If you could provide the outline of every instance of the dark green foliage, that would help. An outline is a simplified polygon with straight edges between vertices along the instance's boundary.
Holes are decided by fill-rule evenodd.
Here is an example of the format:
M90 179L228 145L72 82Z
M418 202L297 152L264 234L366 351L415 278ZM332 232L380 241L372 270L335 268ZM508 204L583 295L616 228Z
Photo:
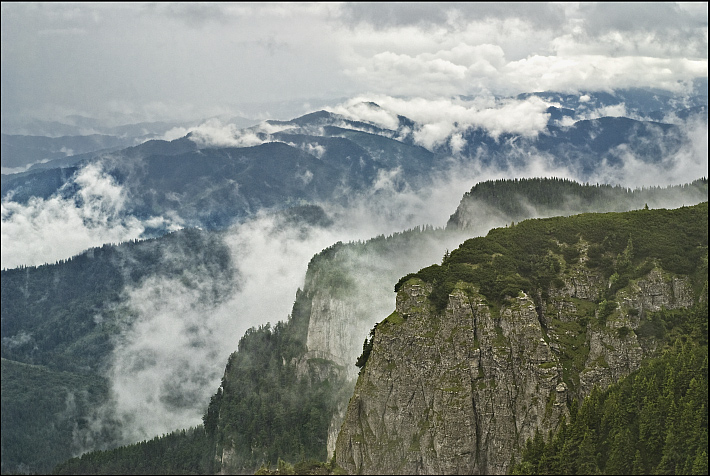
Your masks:
M312 373L307 378L298 378L296 362L305 352L305 333L294 332L299 320L308 317L294 305L296 312L288 323L280 322L273 327L268 325L250 329L239 342L239 350L230 356L223 381L223 392L218 404L219 420L213 434L219 447L230 447L233 453L232 460L239 468L231 466L230 470L252 472L265 462L278 460L299 461L306 459L325 460L328 425L342 392L351 391L332 362L313 359L304 363L309 366L317 366L329 375L321 380ZM310 302L302 296L303 303Z
M570 423L562 422L559 429L544 442L538 434L526 444L521 461L510 469L510 474L707 474L708 420L708 363L707 330L708 309L706 300L691 309L674 311L674 319L664 312L661 318L671 334L679 337L659 357L646 362L640 369L603 391L596 387L579 407L572 405Z
M238 351L230 355L222 385L211 399L203 418L204 425L195 429L172 433L152 440L107 451L94 451L59 465L54 472L64 474L211 474L221 469L214 459L224 446L230 447L241 472L254 473L264 462L281 460L290 461L325 460L328 425L341 393L353 390L335 372L323 381L313 378L298 378L295 359L304 355L308 316L310 311L310 299L299 292L289 321L249 329L239 341ZM314 359L308 365L334 365Z
M508 296L515 297L520 290L532 295L545 295L551 283L555 282L562 265L557 257L561 254L567 263L576 259L576 253L567 251L581 240L589 242L587 266L609 278L616 272L615 283L609 297L625 283L650 271L649 264L657 260L663 269L673 273L694 276L694 282L703 284L702 272L707 273L707 267L702 265L707 255L708 206L706 201L699 205L672 210L643 210L621 213L585 214L569 217L526 220L510 228L492 229L486 237L467 240L440 265L434 265L403 277L395 287L396 292L409 278L416 277L435 286L429 298L439 312L445 308L449 295L458 281L475 284L491 303L499 303ZM600 308L600 322L607 318L613 307L611 301Z
M365 366L368 360L371 353L374 341L374 335L377 327L377 323L370 332L370 338L365 338L363 345L363 351L361 355L357 359L355 365L362 370Z
M515 222L530 218L530 206L535 207L537 216L566 215L572 213L625 211L647 207L652 202L657 209L667 199L683 197L685 202L689 204L708 199L708 180L704 178L688 184L666 187L652 187L637 189L601 184L581 184L567 179L555 178L529 178L511 180L503 179L481 182L475 185L462 199L462 204L470 203L472 208L486 205L494 208L495 212ZM449 220L448 227L456 227L465 219L466 207L459 207Z
M580 256L576 246L581 238L600 246L597 267L606 267L605 275L618 275L615 284L648 273L655 260L676 270L691 272L695 282L707 277L707 267L702 264L707 255L707 209L706 205L677 211L653 210L634 212L647 215L637 218L619 214L591 215L569 218L570 226L559 219L533 220L520 223L511 228L492 231L488 237L469 240L443 260L442 264L431 266L411 275L435 285L432 299L439 308L445 306L450 292L459 280L476 284L493 304L523 290L534 295L555 284L559 273ZM232 450L243 471L253 472L262 463L282 459L286 461L324 460L327 429L339 393L351 390L339 380L335 372L323 380L296 377L295 361L304 356L310 298L300 292L289 322L252 329L240 340L239 349L230 359L224 384L212 398L204 416L204 440L190 433L197 446L211 445L206 453L214 456L216 447ZM28 282L44 282L31 289L35 297L40 296L44 286L52 291L52 299L64 300L64 304L47 312L52 318L67 323L57 331L76 344L48 345L52 358L33 353L30 347L3 347L3 355L25 358L32 362L50 361L63 370L98 364L90 358L102 342L91 317L106 303L116 302L111 292L127 282L139 282L146 275L140 267L123 274L101 271L91 275L91 255L66 261L64 266L75 266L81 279L98 287L95 301L78 292L84 282L55 289L56 283L73 283L52 266L3 271L3 327L6 323L6 277L11 276L15 294ZM356 249L362 244L345 245L338 243L313 259L312 264L320 264L318 273L309 272L306 280L333 293L346 292L353 282L337 268L345 247ZM678 334L688 318L673 311L662 315L645 317L640 331L659 337ZM198 240L188 241L183 253L198 262L203 259L218 272L226 272L220 266L220 249L203 248ZM145 249L139 264L163 273L179 275L181 270L163 262L158 249ZM374 248L396 249L409 239L407 234L396 238L381 236L367 243ZM27 312L33 338L53 339L51 328L37 325L36 310ZM177 458L170 472L219 471L218 467L196 470L195 458ZM151 453L143 453L145 458L162 459L170 447L157 441ZM312 359L304 365L325 370L334 368L332 363ZM699 452L691 462L694 467L703 468L703 455ZM317 210L304 209L306 219L318 219ZM106 246L93 253L116 253L116 247ZM106 452L104 460L121 459L119 453ZM596 446L595 437L590 436L582 443ZM587 467L596 469L598 462L590 460ZM85 472L100 472L98 465ZM95 348L82 345L98 341ZM35 298L38 305L52 305ZM153 469L153 461L142 463ZM132 455L135 448L120 454ZM681 214L682 224L674 223Z
M606 299L599 302L598 315L598 321L601 327L602 326L606 325L607 318L613 313L616 308L617 303L613 301L607 301Z
M181 430L146 441L106 451L94 451L61 463L55 467L53 474L167 474L214 474L214 462L211 454L212 444L202 426L185 430Z
M82 448L73 444L72 425L85 426L91 410L106 402L108 395L107 382L103 374L115 337L134 316L121 302L125 286L139 286L148 277L162 277L187 280L194 273L208 274L220 279L225 287L208 289L202 297L210 302L220 302L234 285L235 274L230 253L219 234L186 229L157 239L103 246L51 265L3 270L1 274L2 300L2 427L4 471L19 471L26 466L37 472L47 472L57 463L70 457ZM93 448L109 447L116 441L111 429ZM48 449L40 453L35 450L39 447ZM14 371L20 367L28 371Z
M52 370L45 367L14 362L3 358L1 371L2 401L2 453L3 467L38 473L46 472L56 463L69 457L77 450L71 442L74 428L87 425L88 409L104 401L109 393L106 380L97 376ZM41 443L41 452L37 449ZM97 441L97 446L103 442Z
M119 331L115 322L131 316L119 306L125 286L139 286L147 277L156 276L176 279L199 271L221 277L227 284L235 278L230 253L219 234L192 229L185 229L157 239L127 242L120 245L104 245L55 264L2 270L1 275L2 357L27 363L45 365L55 369L80 372L95 371L104 364L103 360L112 350L111 337ZM224 297L216 290L204 299L218 300ZM94 319L97 314L103 314L103 322L99 323ZM23 340L15 337L24 335L31 337Z

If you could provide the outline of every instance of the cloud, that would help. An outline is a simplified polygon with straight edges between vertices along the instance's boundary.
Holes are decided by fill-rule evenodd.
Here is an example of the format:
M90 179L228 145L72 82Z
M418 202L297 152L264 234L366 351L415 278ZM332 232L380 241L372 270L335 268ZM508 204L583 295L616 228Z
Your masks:
M290 124L282 124L272 121L265 121L248 128L241 128L231 123L224 124L218 119L214 118L203 122L196 127L175 127L166 132L160 139L170 141L190 134L189 138L201 148L216 147L250 147L260 145L269 140L269 136L275 133L295 128ZM262 138L265 135L267 139Z
M11 197L2 202L2 216L1 248L3 268L13 268L21 265L34 266L69 258L86 249L108 243L114 243L139 238L148 226L164 226L169 229L175 229L180 226L169 219L157 217L142 221L135 217L123 214L127 199L125 190L110 176L104 172L99 164L88 164L63 188L78 187L74 199L63 198L62 190L48 199L33 197L25 204L12 201Z
M371 91L393 95L411 95L431 98L452 94L479 94L491 91L501 94L551 90L606 90L631 87L654 87L677 91L692 79L707 77L707 11L695 13L694 18L681 8L667 4L647 9L645 5L623 4L544 5L539 7L502 5L477 7L438 4L411 8L405 4L389 4L381 7L365 4L343 7L344 16L355 25L348 43L352 48L346 72Z
M370 96L359 96L332 109L354 120L367 121L394 128L394 121L397 115L402 115L418 123L411 132L416 143L428 149L444 144L453 136L460 137L461 132L473 127L482 128L494 137L507 133L520 134L527 137L534 137L546 127L549 115L546 111L550 104L537 97L531 96L524 100L497 100L491 96L471 98L445 99L430 99L420 98L406 99L374 94ZM380 105L379 109L360 106L372 102Z
M416 25L424 28L434 25L453 25L475 21L484 21L514 19L524 20L539 28L551 27L563 21L562 9L556 5L544 3L534 3L518 4L517 8L512 8L508 5L491 3L473 3L431 2L409 4L392 2L372 3L355 3L343 4L340 11L340 19L345 22L354 25L365 23L379 29L390 28L395 26Z
M396 130L399 126L399 120L396 115L392 112L368 102L360 101L358 97L347 101L334 107L326 108L329 111L351 120L368 122L387 129Z
M117 337L108 375L111 386L112 417L120 421L124 442L134 442L178 429L199 425L205 404L216 389L230 350L236 346L233 334L229 333L228 322L236 317L226 308L209 301L215 287L223 288L230 283L222 276L215 276L203 270L202 272L186 272L176 279L152 277L140 286L126 290L126 306L137 316L135 321Z
M56 117L66 111L115 119L115 113L129 114L132 120L188 120L251 109L252 103L302 103L373 93L430 97L490 93L511 95L536 89L592 90L625 87L672 87L707 75L707 6L700 4L662 4L387 3L305 4L103 4L3 4L2 44L3 118L30 113ZM253 117L263 117L276 107L263 104Z
M500 46L488 44L471 45L461 42L448 48L443 48L433 52L423 52L415 55L388 50L379 52L367 57L353 57L352 66L345 70L360 82L367 85L371 91L385 94L419 96L427 98L469 93L490 88L490 79L500 76L499 70L505 65L504 53Z
M207 402L219 385L227 358L236 348L239 337L250 327L286 319L291 309L296 290L302 286L308 263L313 255L336 242L366 240L381 234L388 235L418 225L429 223L443 227L465 191L470 189L476 170L465 174L458 173L439 178L434 186L420 194L406 188L402 191L395 174L381 177L377 187L353 199L350 205L322 204L334 222L329 228L290 225L278 216L262 214L225 232L223 240L230 250L236 282L209 270L187 270L180 276L172 278L154 277L125 290L123 304L135 318L118 336L107 375L111 383L111 404L99 410L87 431L99 433L105 429L102 425L120 421L125 442L137 441L177 429L199 424ZM433 241L418 248L411 262L397 264L404 274L441 258L445 249L453 249L462 238L458 237L449 241ZM373 294L363 284L361 292L370 292L370 305L381 316L395 305L389 281L384 289ZM374 313L363 327L365 333L378 318ZM168 253L163 259L179 262L182 258L177 254ZM92 442L91 434L77 435L78 442ZM208 298L216 287L220 300Z
M263 214L224 233L224 242L229 248L237 281L230 280L225 272L220 273L210 269L185 269L180 277L153 277L124 291L123 305L135 319L126 324L116 340L107 376L111 387L111 401L94 414L94 421L85 434L77 437L80 442L93 442L92 433L99 434L116 421L120 421L122 443L130 443L177 429L198 425L211 395L215 392L220 383L228 356L236 350L239 339L249 327L287 319L297 288L302 287L307 265L313 255L344 236L336 231L289 225L277 216ZM185 259L177 253L168 252L161 260L178 264Z
M209 147L249 147L259 145L265 142L252 131L248 129L244 130L239 130L235 125L231 124L223 125L218 119L212 119L191 130L190 139L200 147L204 148Z
M373 188L351 197L349 204L321 204L334 223L329 227L293 226L277 216L264 213L223 233L224 242L229 248L236 281L207 269L187 269L178 277L154 277L125 290L123 304L136 319L126 324L118 338L107 374L111 383L111 403L99 410L85 433L75 435L79 445L92 441L92 432L98 434L116 421L121 422L125 444L199 424L210 396L217 390L228 355L236 349L239 337L250 327L287 319L297 290L303 287L307 265L314 254L339 241L367 240L375 236L392 234L421 224L444 227L464 195L476 182L502 178L559 177L580 180L578 171L556 165L552 157L521 150L525 160L487 165L475 160L459 161L453 156L424 190L413 190L400 183L397 170L381 174ZM546 120L546 103L534 97L524 101L497 101L492 98L448 100L409 100L382 96L357 99L339 106L354 119L378 120L382 125L400 113L430 127L419 126L416 138L424 145L446 140L456 145L463 127L488 125L494 131L516 130L533 134L540 127L537 121ZM696 173L707 176L707 123L689 122L687 135L693 139L681 153L656 168L645 166L634 157L626 158L623 166L616 169L605 163L598 173L599 180L614 178L629 186L662 178L670 183ZM102 229L112 225L112 212L119 216L127 198L121 189L96 167L85 171L77 180L86 214L94 218L85 221ZM369 266L373 275L385 276L384 269L404 275L438 260L462 241L461 236L448 240L434 240L411 252L406 262L367 261L372 257L362 257L362 266ZM382 284L375 291L359 282L356 298L367 301L371 321L358 322L359 343L371 325L394 308L393 282ZM214 123L202 128L203 136L213 141L233 141L238 131ZM507 217L490 216L480 219L470 233L483 234L491 227L507 225ZM180 263L181 255L168 253L164 258ZM370 99L380 104L380 110L372 106L361 107ZM3 210L3 253L4 249L5 214ZM107 203L92 203L99 197Z
M596 91L608 91L619 88L650 87L676 92L686 91L690 88L689 79L707 77L707 60L694 60L683 58L670 59L635 56L612 57L600 55L585 55L532 56L515 62L508 63L504 69L502 79L513 88L517 90L575 92L582 89Z
M619 165L613 165L603 163L588 180L593 183L605 183L630 187L666 186L689 183L701 177L708 177L708 131L707 118L692 117L688 120L679 124L683 131L685 139L680 149L676 152L663 154L662 160L658 163L650 163L642 157L635 156L624 144L617 148L615 153L621 160Z

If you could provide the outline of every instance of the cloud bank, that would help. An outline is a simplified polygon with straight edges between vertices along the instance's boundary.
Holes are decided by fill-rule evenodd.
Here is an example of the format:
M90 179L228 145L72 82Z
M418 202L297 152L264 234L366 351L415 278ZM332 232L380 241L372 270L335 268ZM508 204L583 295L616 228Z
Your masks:
M308 111L308 105L327 99L331 104L363 93L435 99L461 95L512 95L533 90L581 91L639 87L661 88L677 92L691 92L694 80L707 78L707 4L701 3L500 3L378 3L286 4L227 3L207 5L97 4L50 4L4 3L2 9L2 113L4 120L14 116L33 116L47 119L76 114L115 120L192 120L226 114L263 118L279 113L285 120Z
M139 238L147 227L163 227L176 230L180 225L167 218L159 217L142 220L124 213L127 197L125 190L110 176L104 172L100 164L94 163L86 166L56 194L47 199L32 197L26 205L16 202L9 197L2 201L2 224L1 241L2 267L8 269L22 265L35 266L69 258L89 248ZM73 198L63 198L63 189L77 187L77 192Z

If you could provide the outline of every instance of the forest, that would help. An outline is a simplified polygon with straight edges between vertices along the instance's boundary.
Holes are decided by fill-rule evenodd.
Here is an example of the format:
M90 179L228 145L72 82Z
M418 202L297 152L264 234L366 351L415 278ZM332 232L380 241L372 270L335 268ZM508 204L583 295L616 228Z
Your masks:
M640 369L606 389L597 389L582 402L570 401L570 420L549 436L539 434L524 447L512 468L513 474L700 474L707 471L707 231L708 202L674 210L646 210L528 220L492 231L485 237L470 239L444 257L441 263L403 277L395 289L411 278L433 283L432 306L441 307L441 301L461 280L477 285L493 307L522 290L533 295L555 287L558 275L569 264L583 260L587 268L600 270L612 283L596 306L599 311L586 325L603 326L619 289L656 267L670 273L689 276L699 303L691 309L665 310L646 314L637 335L662 343L657 356L646 361ZM248 473L258 471L262 474L328 474L340 470L326 462L325 439L331 415L341 393L353 392L332 363L312 359L304 364L322 371L303 373L296 364L304 353L310 302L309 296L299 290L289 320L250 329L240 340L238 349L229 359L221 387L214 394L204 415L203 426L112 451L88 453L56 466L57 474L180 473L214 473L220 470L214 459L215 454L229 454ZM316 255L311 264L325 287L339 281L329 260L350 245L339 243ZM562 358L566 376L580 370L573 354ZM588 244L585 257L573 246L582 241ZM359 368L367 364L366 352L356 361ZM385 246L390 238L375 240Z

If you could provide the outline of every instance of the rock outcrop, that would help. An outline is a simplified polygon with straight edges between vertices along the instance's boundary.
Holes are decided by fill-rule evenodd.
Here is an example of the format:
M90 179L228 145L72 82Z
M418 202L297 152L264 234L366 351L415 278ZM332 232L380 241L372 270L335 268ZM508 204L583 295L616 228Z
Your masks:
M336 444L336 462L352 474L504 474L525 443L538 430L544 435L558 426L573 398L583 398L596 385L606 386L640 367L641 360L654 349L653 337L642 343L636 333L647 311L691 306L693 302L690 280L655 269L617 293L617 302L598 301L611 281L577 264L555 288L551 288L544 299L522 293L498 306L490 304L473 285L460 283L449 296L444 312L436 312L427 298L433 287L414 277L403 285L398 294L395 312L376 326L371 354L360 375Z

